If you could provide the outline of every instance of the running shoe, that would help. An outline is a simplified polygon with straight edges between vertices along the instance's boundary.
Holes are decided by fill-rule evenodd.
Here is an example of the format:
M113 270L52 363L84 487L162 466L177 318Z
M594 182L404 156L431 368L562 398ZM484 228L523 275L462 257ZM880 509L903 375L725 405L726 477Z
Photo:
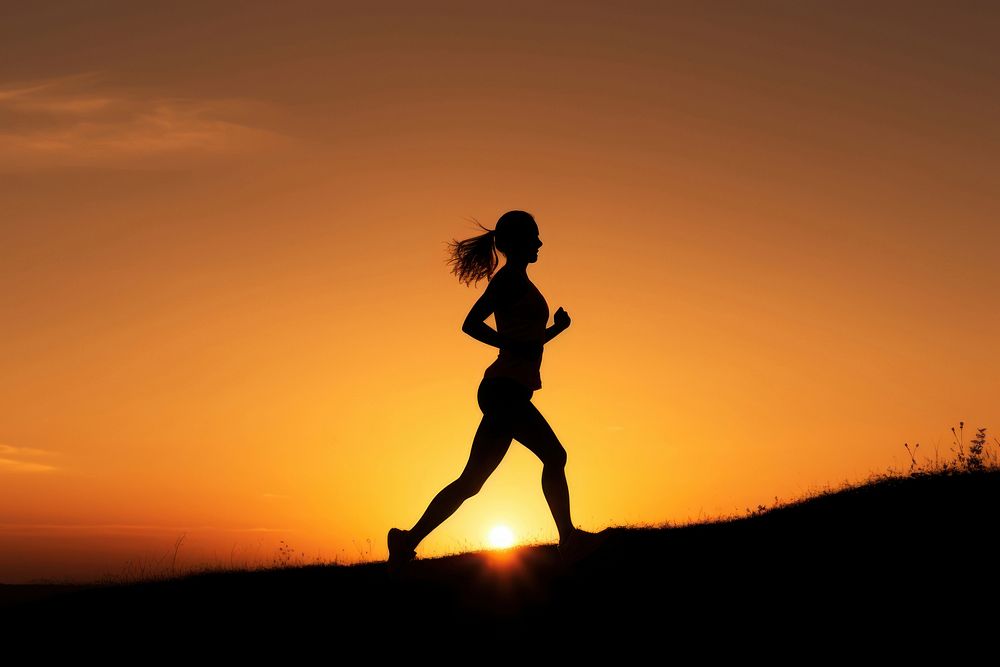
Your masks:
M409 531L403 530L396 528L391 528L388 532L387 541L388 545L389 557L387 563L389 572L392 573L398 572L400 568L408 562L416 558L416 552L410 547Z
M575 528L567 539L560 541L558 551L561 561L566 565L572 565L584 559L598 549L608 538L606 532L595 533Z

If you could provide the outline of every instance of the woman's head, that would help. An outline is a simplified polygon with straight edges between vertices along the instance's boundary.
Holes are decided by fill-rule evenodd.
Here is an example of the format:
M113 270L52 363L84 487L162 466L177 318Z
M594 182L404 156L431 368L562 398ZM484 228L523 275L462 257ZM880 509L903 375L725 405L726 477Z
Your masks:
M538 237L538 227L532 215L524 211L514 210L504 214L498 219L494 230L490 230L476 221L477 225L486 232L475 237L461 241L453 241L449 243L450 253L449 263L453 264L452 272L468 285L483 278L490 280L499 262L496 251L503 253L509 264L513 259L527 263L537 260L537 248L542 245Z

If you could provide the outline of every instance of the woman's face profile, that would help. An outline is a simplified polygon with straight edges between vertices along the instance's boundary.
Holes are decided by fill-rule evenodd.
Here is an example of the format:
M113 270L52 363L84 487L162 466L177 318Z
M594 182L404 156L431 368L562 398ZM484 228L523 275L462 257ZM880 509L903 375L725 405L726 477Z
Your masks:
M537 225L532 225L522 236L518 237L515 247L511 249L511 255L525 259L529 263L538 261L538 249L543 245L540 239Z

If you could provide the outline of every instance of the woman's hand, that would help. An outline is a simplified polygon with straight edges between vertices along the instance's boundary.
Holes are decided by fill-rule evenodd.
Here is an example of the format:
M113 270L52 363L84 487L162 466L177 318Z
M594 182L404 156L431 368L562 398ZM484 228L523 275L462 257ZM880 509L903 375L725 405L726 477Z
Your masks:
M567 312L560 306L553 316L554 324L562 329L565 329L569 327L571 322Z

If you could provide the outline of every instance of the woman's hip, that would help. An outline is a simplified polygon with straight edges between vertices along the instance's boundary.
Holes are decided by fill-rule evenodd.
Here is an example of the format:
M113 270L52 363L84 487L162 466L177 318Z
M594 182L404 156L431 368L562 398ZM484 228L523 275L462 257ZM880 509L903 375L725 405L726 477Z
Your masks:
M507 409L530 401L534 390L520 382L511 378L501 377L491 377L481 379L477 394L477 399L480 409L484 413Z

